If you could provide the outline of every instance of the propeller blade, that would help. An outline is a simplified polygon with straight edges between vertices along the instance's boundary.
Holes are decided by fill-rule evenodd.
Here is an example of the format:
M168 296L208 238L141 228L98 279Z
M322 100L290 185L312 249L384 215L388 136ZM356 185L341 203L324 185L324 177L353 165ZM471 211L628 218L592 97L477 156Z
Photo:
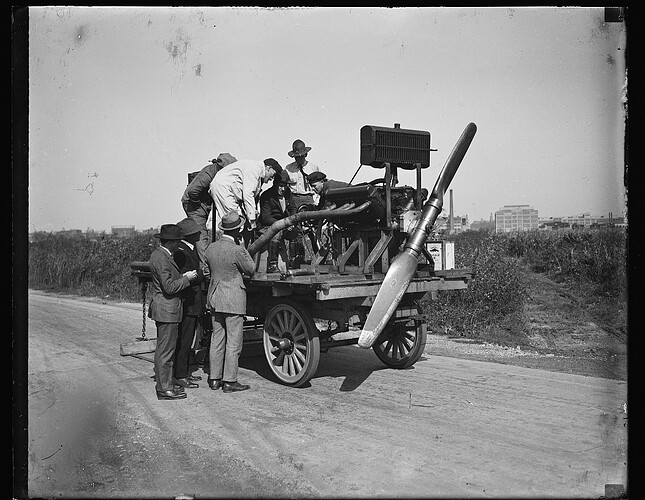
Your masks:
M415 228L411 233L402 252L393 259L369 313L358 341L358 345L362 348L370 348L382 332L397 308L415 273L418 265L418 257L430 231L442 209L444 194L456 172L471 143L477 128L474 123L469 123L464 130L448 158L439 176L429 199L424 206Z

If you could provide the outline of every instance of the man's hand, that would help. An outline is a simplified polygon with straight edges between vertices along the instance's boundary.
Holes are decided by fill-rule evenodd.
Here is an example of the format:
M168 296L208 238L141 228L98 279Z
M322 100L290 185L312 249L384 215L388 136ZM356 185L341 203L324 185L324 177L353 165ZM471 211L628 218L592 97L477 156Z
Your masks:
M192 281L196 279L197 277L197 272L196 270L192 270L184 273L184 276L188 277L189 280Z

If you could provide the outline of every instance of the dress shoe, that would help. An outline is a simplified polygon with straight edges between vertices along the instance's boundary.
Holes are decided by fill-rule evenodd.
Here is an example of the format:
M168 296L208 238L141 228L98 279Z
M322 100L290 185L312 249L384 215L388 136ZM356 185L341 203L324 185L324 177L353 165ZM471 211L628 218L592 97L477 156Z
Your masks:
M199 385L193 382L192 382L187 378L179 378L181 379L176 379L176 383L181 386L185 388L197 388L200 386Z
M172 389L178 392L185 392L185 391L184 387L178 384L174 384Z
M190 375L187 377L189 381L193 382L197 381L201 381L202 379L202 377L200 376Z
M187 397L186 392L180 392L173 390L169 390L165 391L156 391L158 400L167 400L182 399Z
M223 392L227 393L232 392L237 392L246 390L250 388L250 386L248 385L241 384L238 382L223 382Z
M223 384L222 383L221 379L210 379L206 379L211 390L217 390L221 388Z
M267 268L266 272L269 273L279 273L280 271L280 270L277 264L270 264Z

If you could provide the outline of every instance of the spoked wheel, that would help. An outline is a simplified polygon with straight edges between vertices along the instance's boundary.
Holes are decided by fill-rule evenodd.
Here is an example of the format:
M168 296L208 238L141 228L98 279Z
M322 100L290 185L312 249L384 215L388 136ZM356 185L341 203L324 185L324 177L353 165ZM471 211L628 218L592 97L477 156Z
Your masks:
M316 372L320 357L320 343L317 329L313 320L303 306L293 301L284 301L277 304L269 311L264 324L263 342L265 355L271 369L277 378L286 385L300 387L309 381Z
M407 322L398 322L386 328L373 345L373 349L378 358L389 367L401 369L410 367L420 359L424 351L427 338L427 331L425 323L417 320L411 320Z

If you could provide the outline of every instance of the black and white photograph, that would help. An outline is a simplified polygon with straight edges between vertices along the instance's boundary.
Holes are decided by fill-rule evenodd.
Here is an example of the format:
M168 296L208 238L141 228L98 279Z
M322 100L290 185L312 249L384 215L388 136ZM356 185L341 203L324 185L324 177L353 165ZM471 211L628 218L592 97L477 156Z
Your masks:
M629 195L628 190L628 7L527 7L85 6L45 5L14 8L12 20L12 173L14 268L13 499L106 498L565 498L612 499L629 497L628 410Z

